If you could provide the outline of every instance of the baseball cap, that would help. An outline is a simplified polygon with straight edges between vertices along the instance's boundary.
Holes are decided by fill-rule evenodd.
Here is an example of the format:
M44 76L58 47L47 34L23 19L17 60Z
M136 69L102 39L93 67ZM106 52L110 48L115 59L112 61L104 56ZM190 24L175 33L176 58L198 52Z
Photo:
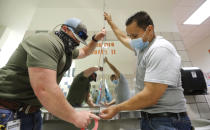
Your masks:
M71 18L67 20L66 20L64 24L65 25L72 31L77 40L78 40L82 43L86 45L88 44L84 41L88 38L87 31L87 29L85 25L82 23L80 19L76 18Z

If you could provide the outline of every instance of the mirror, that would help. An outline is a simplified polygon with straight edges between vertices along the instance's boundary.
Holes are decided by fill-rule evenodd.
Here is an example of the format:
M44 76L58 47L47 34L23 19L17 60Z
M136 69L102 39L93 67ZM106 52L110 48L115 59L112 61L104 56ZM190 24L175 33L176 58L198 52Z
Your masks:
M110 103L117 98L117 92L119 89L115 88L119 85L114 84L111 80L111 75L115 73L107 63L103 63L103 57L107 57L109 63L113 65L120 73L126 79L127 85L129 91L124 92L124 97L130 95L134 95L135 75L135 67L136 61L135 54L131 51L127 50L119 41L115 41L104 41L104 48L103 54L101 50L102 42L99 42L93 54L83 59L77 59L73 61L71 68L67 71L60 84L61 89L63 90L64 94L74 107L93 107L106 106L111 105ZM99 66L103 67L103 71L96 71L97 77L95 81L90 82L90 88L88 90L89 82L86 81L88 80L84 80L84 72L82 77L81 73L94 66ZM86 100L81 101L81 98L86 99ZM86 87L86 90L80 86ZM84 47L81 44L80 47ZM88 98L88 92L90 98ZM92 103L89 102L92 101Z
M104 42L105 48L104 54L109 60L125 77L128 81L129 87L132 94L134 93L136 65L136 57L133 52L130 51L121 44L116 38L114 34L111 29L104 20L103 15L104 10L112 15L113 20L121 30L125 30L125 23L126 19L134 13L142 9L149 12L155 23L155 27L156 31L161 32L161 35L174 37L167 40L174 40L172 43L181 39L175 39L174 34L178 34L176 25L171 14L172 11L175 5L175 1L166 1L160 2L152 5L145 2L139 2L139 0L129 1L121 1L121 5L119 2L107 0L74 1L70 0L69 1L63 0L59 1L43 0L45 1L34 0L36 1L28 0L24 0L17 3L4 1L1 5L1 14L4 19L0 21L0 25L4 25L6 27L0 29L0 37L4 39L11 39L15 41L8 41L8 43L12 42L13 46L12 48L9 43L8 45L8 49L14 49L12 50L2 49L1 46L3 46L2 42L0 43L1 53L5 52L13 52L22 39L22 36L26 37L34 33L52 31L55 26L62 23L69 18L74 17L80 18L87 27L89 36L88 40L91 40L91 37L97 32L104 27L106 28L107 34ZM66 96L73 80L76 75L90 67L97 66L103 66L102 62L103 58L102 57L100 62L99 62L101 51L101 43L99 42L95 50L92 55L84 59L74 60L70 69L65 75L61 81L60 86ZM110 92L114 99L114 84L110 80L109 76L113 73L106 63L104 66L104 79L105 79ZM96 82L91 82L91 87L90 92L93 93L99 89L100 81L102 77L102 73L99 71L96 73L98 74ZM167 8L162 8L162 3L169 3ZM11 35L7 35L7 31L12 32ZM2 56L10 56L7 53ZM1 62L3 67L2 58L1 56ZM14 10L11 14L11 8ZM85 104L81 106L88 107ZM4 63L5 65L7 58L3 58L6 59ZM170 32L176 32L173 34Z

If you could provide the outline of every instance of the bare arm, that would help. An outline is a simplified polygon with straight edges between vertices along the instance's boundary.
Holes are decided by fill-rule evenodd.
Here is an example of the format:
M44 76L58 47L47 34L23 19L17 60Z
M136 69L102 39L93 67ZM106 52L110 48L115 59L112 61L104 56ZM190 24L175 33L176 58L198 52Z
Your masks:
M98 42L96 42L92 40L91 40L87 46L83 46L85 47L79 49L79 56L76 58L79 59L84 58L91 54L93 54L91 53L95 50L97 43ZM105 33L105 29L101 29L103 30L95 35L95 39L98 40L98 41L103 39L105 35L106 31Z
M116 103L116 100L114 99L110 102L106 104L109 106L110 106Z
M108 24L109 24L118 40L126 47L131 50L134 51L132 47L130 45L130 39L124 32L120 30L117 26L112 20L111 16L109 15L105 12L104 13L105 20L107 20Z
M87 99L87 101L86 101L89 106L92 107L97 107L97 105L93 103L93 101L90 95L90 94L89 92Z
M98 67L93 67L89 68L84 71L83 70L83 75L86 77L88 77L93 73L96 71L100 70L99 69Z
M60 88L59 87L56 81L56 71L48 69L32 67L31 67L27 69L29 70L29 72L30 82L35 94L43 106L51 113L59 118L68 122L72 123L78 127L86 127L90 122L90 120L88 116L90 116L92 115L88 112L83 112L83 113L75 111L71 105L69 104ZM83 119L77 117L79 116L83 115Z
M76 58L79 59L84 58L91 54L95 49L97 44L98 43L91 40L89 44L87 46L83 46L85 47L79 49L79 56Z
M120 76L120 71L113 65L108 61L107 57L105 57L104 60L105 64L106 62L115 74L117 77L118 79Z
M149 107L155 105L166 90L168 86L169 85L160 84L156 83L152 83L146 82L145 84L145 88L140 92L136 95L134 96L130 99L122 103L115 106L112 106L107 109L103 110L101 116L101 117L105 119L109 119L113 117L115 115L120 111L127 110L135 110Z
M146 82L145 85L145 87L142 92L140 92L135 96L129 100L124 102L121 104L119 104L118 108L120 111L123 110L135 110L144 108L152 106L156 104L157 104L157 103L159 99L164 93L166 90L168 86L163 84L153 83Z

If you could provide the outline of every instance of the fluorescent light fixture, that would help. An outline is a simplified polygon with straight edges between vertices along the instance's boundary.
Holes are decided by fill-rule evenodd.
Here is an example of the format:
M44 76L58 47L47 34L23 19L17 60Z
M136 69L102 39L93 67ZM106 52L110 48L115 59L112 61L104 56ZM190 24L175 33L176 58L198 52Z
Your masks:
M191 16L183 23L186 24L198 25L200 24L207 19L210 15L210 0L206 0Z
M183 70L199 70L199 68L197 67L182 67Z

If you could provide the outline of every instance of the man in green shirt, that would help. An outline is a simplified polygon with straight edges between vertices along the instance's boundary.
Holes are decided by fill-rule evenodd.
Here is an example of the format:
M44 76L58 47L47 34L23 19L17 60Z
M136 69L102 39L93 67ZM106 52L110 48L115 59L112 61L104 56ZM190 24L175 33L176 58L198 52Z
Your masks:
M74 124L76 127L85 128L91 122L91 118L99 118L92 113L85 111L76 111L67 101L58 85L65 71L70 67L72 59L79 59L84 58L92 53L96 46L98 40L101 40L105 35L105 30L103 30L92 37L92 40L84 48L76 49L80 42L86 44L85 40L87 39L87 30L85 25L77 18L71 18L62 25L60 30L56 32L51 32L46 34L40 33L30 36L22 41L22 42L10 58L8 62L4 67L0 69L0 115L1 113L0 120L4 120L0 124L6 126L8 120L21 119L20 130L30 130L34 129L39 130L41 129L41 114L39 110L42 106L55 116L61 119Z
M90 82L92 81L96 81L97 74L94 72L99 70L99 68L97 67L92 67L83 71L77 75L74 79L72 83L68 94L67 99L72 106L77 107L81 107L81 106L84 100L90 107L96 107L96 104L93 103L90 93L90 89L91 85Z

